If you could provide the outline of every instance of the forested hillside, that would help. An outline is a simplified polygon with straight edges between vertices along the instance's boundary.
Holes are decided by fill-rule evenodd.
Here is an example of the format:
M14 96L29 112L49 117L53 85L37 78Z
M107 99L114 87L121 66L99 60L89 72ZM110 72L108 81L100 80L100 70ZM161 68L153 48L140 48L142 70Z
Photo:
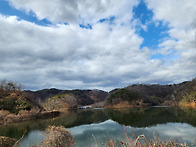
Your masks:
M49 89L37 90L39 91L22 90L22 86L13 82L3 80L0 84L0 110L8 110L11 112L17 113L21 110L30 110L34 108L42 110L60 110L71 109L76 108L80 106L92 105L95 107L112 107L118 104L118 107L125 106L131 107L140 106L165 105L195 105L196 99L196 78L191 81L187 81L179 84L165 85L155 85L137 84L131 85L127 87L119 89L115 89L109 92L107 92L100 90L78 90L80 89L72 90L61 90L53 88Z
M21 110L29 110L34 107L40 108L40 107L36 102L35 104L34 100L29 97L26 96L25 92L22 91L22 87L21 85L10 81L2 80L0 84L0 110L8 110L13 113L17 113Z
M126 104L134 106L138 106L157 105L175 105L193 103L196 101L196 79L191 80L193 81L187 81L179 84L165 85L142 85L144 84L133 85L120 89L118 89L111 91L107 98L107 105L111 106L126 102Z

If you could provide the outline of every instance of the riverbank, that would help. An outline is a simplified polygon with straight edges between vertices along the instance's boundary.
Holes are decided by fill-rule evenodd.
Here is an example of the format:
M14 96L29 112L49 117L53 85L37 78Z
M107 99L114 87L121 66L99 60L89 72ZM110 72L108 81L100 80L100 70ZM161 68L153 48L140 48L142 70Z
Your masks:
M164 101L164 102L157 105L154 105L150 103L145 103L141 101L136 101L131 103L127 101L122 101L116 104L109 104L104 107L105 108L129 108L138 107L142 107L157 106L180 106L180 105L172 101ZM190 105L186 105L187 107Z
M0 125L4 125L17 122L23 122L23 121L39 119L46 118L56 117L60 115L60 113L65 113L69 110L68 109L64 109L60 111L61 110L45 111L41 111L40 109L34 110L33 109L29 111L25 110L20 110L18 114L11 113L7 110L0 110ZM193 103L183 103L175 104L171 102L164 103L161 105L153 105L146 103L140 102L142 101L137 101L134 103L130 104L129 102L125 101L124 101L117 104L112 105L108 105L100 107L98 108L119 108L117 109L124 108L138 108L156 106L176 106L180 108L191 108L196 109L196 104L192 102ZM91 109L90 107L89 109Z
M187 103L189 102L185 102L179 103L180 108L181 107L189 107L195 109L196 109L196 102L194 101L191 102Z
M10 113L9 111L5 110L0 110L0 125L3 125L11 123L20 122L30 120L38 119L42 118L46 118L55 117L60 115L60 112L58 111L33 111L21 110L18 114Z
M124 108L139 107L144 107L151 106L149 104L145 104L139 101L137 101L134 103L130 104L129 102L125 101L121 101L120 103L111 105L106 105L105 108Z

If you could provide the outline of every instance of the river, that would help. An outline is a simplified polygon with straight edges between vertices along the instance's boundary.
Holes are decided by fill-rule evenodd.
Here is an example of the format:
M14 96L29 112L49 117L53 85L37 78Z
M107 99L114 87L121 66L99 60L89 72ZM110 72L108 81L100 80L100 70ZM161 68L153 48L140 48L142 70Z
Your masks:
M55 118L27 121L20 123L11 124L4 126L0 126L0 136L6 136L18 139L23 135L26 129L25 136L20 143L21 147L31 146L36 144L39 145L44 138L44 129L51 125L59 126L63 126L69 130L74 137L74 146L81 147L90 147L103 146L107 141L111 139L117 143L121 141L126 141L126 134L129 138L136 139L140 135L145 135L146 138L151 139L159 139L163 141L169 140L175 140L178 142L192 144L192 146L196 146L195 142L196 134L196 110L189 108L167 107L146 107L142 108L135 108L113 109L97 109L75 110L71 110Z

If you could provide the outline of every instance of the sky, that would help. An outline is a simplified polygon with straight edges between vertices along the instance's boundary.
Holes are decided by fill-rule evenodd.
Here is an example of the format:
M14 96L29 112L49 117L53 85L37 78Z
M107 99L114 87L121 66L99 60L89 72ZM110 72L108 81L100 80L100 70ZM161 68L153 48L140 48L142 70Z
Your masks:
M196 0L96 0L92 1L86 0L6 0L0 0L0 80L10 80L22 84L24 89L37 90L47 88L70 89L99 89L109 91L115 88L125 87L132 84L166 84L179 83L196 77Z

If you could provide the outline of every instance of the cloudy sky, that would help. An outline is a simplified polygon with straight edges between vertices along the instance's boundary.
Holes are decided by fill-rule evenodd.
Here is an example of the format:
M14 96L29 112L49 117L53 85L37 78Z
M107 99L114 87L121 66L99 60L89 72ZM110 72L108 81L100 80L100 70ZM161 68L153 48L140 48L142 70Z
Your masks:
M63 89L95 89L110 90L117 87L124 87L131 84L145 83L148 84L163 84L178 83L196 77L196 0L91 0L0 0L0 80L7 79L23 84L24 88L34 90L53 87Z

